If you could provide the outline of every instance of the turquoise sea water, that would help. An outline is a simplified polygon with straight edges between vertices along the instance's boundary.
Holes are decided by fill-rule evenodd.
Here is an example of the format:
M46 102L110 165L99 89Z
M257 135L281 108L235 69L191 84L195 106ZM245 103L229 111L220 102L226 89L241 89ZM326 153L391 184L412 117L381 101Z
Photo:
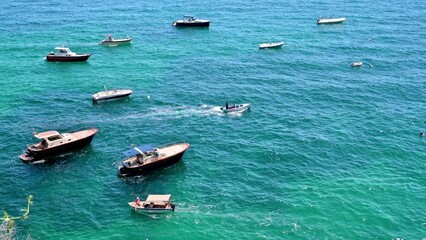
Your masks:
M423 1L264 1L260 2L234 1L106 1L17 0L0 2L0 63L0 125L0 208L16 216L25 205L26 195L33 194L34 200L29 220L17 223L20 236L30 235L36 239L386 239L426 239L426 139L419 137L419 131L426 131L425 112L426 18L421 10L425 6ZM50 165L24 165L18 157L28 144L35 142L31 132L48 130L73 131L97 126L100 131L89 147L61 157L58 163ZM120 153L134 144L163 144L185 140L192 145L180 163L139 178L121 179L116 176L116 165L124 156ZM144 197L151 193L172 193L177 212L164 215L135 214L126 204L137 196ZM94 54L87 63L48 63L42 58L59 44L65 44L76 52ZM131 88L135 91L131 98L93 105L89 96L103 89L104 84L111 88ZM185 13L212 20L210 29L177 29L171 26L172 21L182 18ZM252 102L252 111L237 115L223 115L216 108L226 102ZM97 44L108 32L120 37L131 36L135 39L130 46L104 47ZM343 25L316 26L316 18L331 16L348 18ZM258 50L258 43L284 40L283 49ZM351 61L364 61L373 67L350 68Z

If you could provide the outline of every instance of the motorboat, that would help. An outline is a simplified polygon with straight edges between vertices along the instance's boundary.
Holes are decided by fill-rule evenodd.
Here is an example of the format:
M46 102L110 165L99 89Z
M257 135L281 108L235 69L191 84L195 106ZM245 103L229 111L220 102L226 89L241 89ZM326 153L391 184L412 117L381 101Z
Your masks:
M149 194L145 201L140 201L139 197L137 197L135 201L131 202L128 202L129 206L131 206L136 212L153 213L159 213L170 212L175 210L175 206L176 205L171 202L171 194L159 195L155 195Z
M126 38L122 39L115 39L112 34L108 34L110 35L106 35L105 39L100 42L99 44L102 45L112 45L114 46L119 45L123 45L130 44L132 40L132 38L128 36Z
M259 44L259 49L271 48L275 48L280 47L284 45L284 42L280 41L282 42L275 42L265 43Z
M238 112L242 112L248 110L251 106L251 104L250 103L236 104L229 106L227 102L225 106L226 107L221 107L220 110L221 110L225 113Z
M321 18L317 20L317 24L336 24L344 22L347 19L345 18Z
M25 163L34 163L47 161L48 159L56 156L73 150L78 149L90 144L93 138L98 131L99 130L96 128L89 129L71 133L60 133L56 131L49 131L38 133L34 133L34 136L42 141L28 146L25 152L20 156L21 160Z
M361 67L363 64L363 62L359 61L354 61L356 62L352 62L351 65L353 67Z
M181 159L185 152L191 145L187 143L177 143L155 148L150 145L144 145L135 147L122 153L129 158L124 159L121 164L118 170L118 174L122 177L126 177L140 175L154 169L170 165L177 162Z
M207 20L197 19L193 16L185 15L183 20L178 20L172 23L174 24L171 25L178 27L209 27L210 23L210 20Z
M103 100L109 100L123 98L128 96L133 93L133 91L129 89L117 90L108 90L106 86L104 86L104 91L102 91L92 95L92 99L94 103L95 102Z
M46 60L50 62L56 61L61 62L72 62L83 61L87 61L91 54L78 54L74 52L72 52L69 48L63 47L56 47L55 50L57 50L57 53L52 52L50 53L46 56Z

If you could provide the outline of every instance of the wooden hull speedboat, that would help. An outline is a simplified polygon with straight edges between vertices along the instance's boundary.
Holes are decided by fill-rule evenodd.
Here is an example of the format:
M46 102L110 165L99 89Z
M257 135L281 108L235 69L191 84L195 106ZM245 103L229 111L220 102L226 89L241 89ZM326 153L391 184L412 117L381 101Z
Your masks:
M131 90L109 90L105 91L99 92L93 95L92 94L92 98L93 102L95 102L103 100L110 100L122 98L126 97L132 94L134 92Z
M210 21L208 20L197 19L193 16L183 16L188 19L174 21L172 25L178 27L209 27L210 23Z
M271 48L275 48L283 46L284 42L273 42L269 43L265 43L259 44L259 49Z
M83 61L87 61L91 54L78 54L63 46L62 47L58 47L54 48L59 52L56 53L52 52L47 55L46 58L47 61L51 62L55 61L60 62L72 62Z
M361 67L363 64L363 62L359 61L355 61L357 62L352 62L351 65L353 67Z
M72 62L87 61L91 54L79 54L71 56L61 56L53 54L50 54L46 56L46 60L50 62Z
M132 39L131 37L128 37L124 39L118 39L110 38L112 39L107 38L107 39L101 41L100 44L101 45L109 45L113 46L120 45L126 45L131 43Z
M326 18L321 18L317 20L317 24L336 24L344 22L347 19L345 18L332 18L324 19Z
M156 148L148 145L136 147L123 153L130 158L128 158L122 161L121 165L118 170L118 175L122 177L127 177L139 175L155 169L167 166L177 162L181 159L185 152L191 145L187 143L179 143L177 144L173 144L162 147Z
M172 204L170 198L171 200L171 196L172 195L169 194L165 195L148 195L147 199L144 201L139 201L139 199L133 202L128 202L129 206L137 212L150 213L164 213L171 212L175 210L175 204Z
M35 134L34 136L42 140L41 142L28 146L26 152L19 156L24 163L34 163L51 158L64 153L81 148L85 146L90 144L93 138L98 131L98 129L94 128L90 129L71 133L65 133L61 134L55 131L51 131Z
M224 107L221 107L220 110L221 110L225 113L238 112L242 112L248 110L251 106L251 104L249 103L243 103L245 104L240 104L233 106L229 106L228 108Z

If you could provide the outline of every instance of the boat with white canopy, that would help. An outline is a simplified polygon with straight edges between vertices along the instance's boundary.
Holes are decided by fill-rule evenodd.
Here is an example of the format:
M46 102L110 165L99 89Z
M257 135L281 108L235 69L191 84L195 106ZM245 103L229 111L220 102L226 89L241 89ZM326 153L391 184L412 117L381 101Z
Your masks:
M47 61L51 62L55 61L60 62L72 62L83 61L87 61L91 54L78 54L63 46L61 47L56 47L55 50L57 50L57 53L52 52L47 55L46 58Z
M149 194L145 201L140 201L139 197L137 197L135 201L131 202L128 202L129 206L131 206L136 212L155 213L159 213L170 212L175 210L175 204L172 204L171 199L171 194L159 195L157 195Z
M89 129L71 133L60 133L56 131L49 131L37 133L34 133L34 137L40 139L40 142L28 146L25 152L20 156L21 160L25 163L38 163L45 162L49 159L61 154L77 149L78 149L90 144L93 138L98 131L97 127L96 128Z

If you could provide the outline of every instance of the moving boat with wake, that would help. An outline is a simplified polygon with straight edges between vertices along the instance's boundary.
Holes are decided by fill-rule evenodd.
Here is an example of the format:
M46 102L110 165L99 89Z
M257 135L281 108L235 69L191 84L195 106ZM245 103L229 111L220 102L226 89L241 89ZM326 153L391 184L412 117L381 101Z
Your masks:
M225 107L221 107L220 110L221 110L225 113L240 112L246 111L246 110L250 109L251 105L250 103L237 104L233 103L235 104L231 106L229 106L228 101L225 105Z
M145 201L140 201L139 197L137 197L135 201L131 202L128 202L129 206L133 208L136 212L153 213L159 213L170 212L175 210L175 204L172 204L171 199L171 194L159 195L155 195L149 194Z
M44 162L48 159L56 156L73 150L78 149L90 144L93 138L98 131L97 127L92 129L89 129L71 133L60 133L56 131L49 131L38 133L34 133L35 137L41 140L40 142L28 146L25 152L20 156L21 160L25 163L31 163Z
M126 177L140 175L154 169L167 166L177 162L181 159L185 152L191 145L188 143L175 143L177 144L172 144L155 148L150 145L144 145L132 148L122 153L129 158L124 159L121 164L118 170L118 175L122 177Z

